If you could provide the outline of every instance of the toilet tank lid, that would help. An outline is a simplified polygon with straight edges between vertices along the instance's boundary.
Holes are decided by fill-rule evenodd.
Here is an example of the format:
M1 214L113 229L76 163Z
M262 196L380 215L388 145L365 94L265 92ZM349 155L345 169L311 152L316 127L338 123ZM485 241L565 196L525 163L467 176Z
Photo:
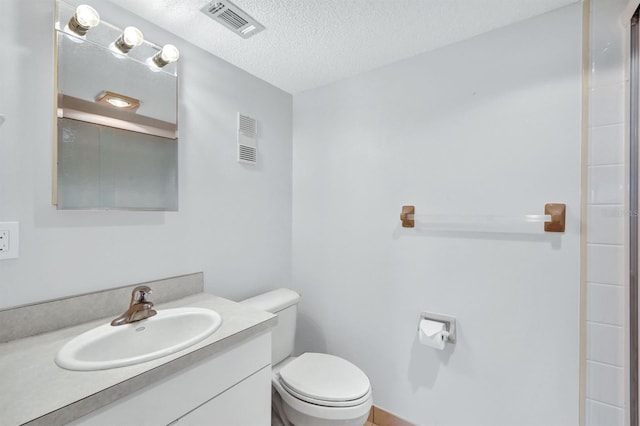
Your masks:
M272 313L275 313L298 303L300 296L298 293L292 290L284 288L280 288L260 295L243 300L241 303L252 307Z

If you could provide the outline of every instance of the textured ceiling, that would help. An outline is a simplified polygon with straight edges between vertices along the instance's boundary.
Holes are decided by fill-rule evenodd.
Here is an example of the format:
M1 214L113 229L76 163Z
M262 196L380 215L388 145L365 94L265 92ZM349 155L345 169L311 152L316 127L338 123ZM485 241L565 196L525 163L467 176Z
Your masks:
M575 0L232 0L235 4L266 26L266 30L247 40L241 38L199 11L209 1L203 0L110 0L223 59L284 90L294 94L431 50L579 1Z

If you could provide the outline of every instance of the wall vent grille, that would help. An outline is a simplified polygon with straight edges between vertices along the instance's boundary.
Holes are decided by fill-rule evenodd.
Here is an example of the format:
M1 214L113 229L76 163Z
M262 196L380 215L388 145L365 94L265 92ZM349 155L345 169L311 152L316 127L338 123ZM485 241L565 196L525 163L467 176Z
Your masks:
M218 13L219 11L225 7L223 3L217 2L212 2L207 6L208 10L208 13L213 15L214 14Z
M237 161L241 163L255 165L257 164L257 121L251 117L238 113L237 143L238 147L238 154Z
M213 1L200 9L203 13L226 27L238 35L245 39L250 37L265 29L265 27L245 12L230 1L226 0L222 1Z
M257 155L256 148L242 145L238 145L238 161L244 163L253 164L253 165L257 164Z
M238 29L242 27L249 22L238 15L234 12L228 9L227 8L224 12L219 15L219 18L227 22L231 26L236 29Z

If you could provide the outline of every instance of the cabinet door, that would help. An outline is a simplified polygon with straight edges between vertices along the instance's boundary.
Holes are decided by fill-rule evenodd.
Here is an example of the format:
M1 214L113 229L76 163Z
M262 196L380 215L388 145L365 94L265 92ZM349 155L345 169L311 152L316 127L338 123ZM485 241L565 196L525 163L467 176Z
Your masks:
M167 425L204 404L212 398L223 393L267 366L270 368L271 348L271 333L268 332L229 348L217 354L212 358L206 359L116 401L72 422L67 426L122 426L126 425L147 426ZM270 392L266 398L266 403L270 405Z
M229 426L270 426L271 422L271 367L267 366L181 418L171 426L216 426L220 425Z

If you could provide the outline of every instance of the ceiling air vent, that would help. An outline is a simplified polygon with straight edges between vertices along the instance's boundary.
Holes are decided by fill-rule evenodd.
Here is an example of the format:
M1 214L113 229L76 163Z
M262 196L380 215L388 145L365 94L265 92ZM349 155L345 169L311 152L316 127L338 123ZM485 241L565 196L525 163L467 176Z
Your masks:
M257 133L257 121L250 117L238 113L238 132L237 136L238 152L237 160L241 163L254 165L257 164L257 143L256 139Z
M222 1L216 1L214 0L200 10L214 20L225 26L243 38L248 38L265 29L263 25L259 23L245 12L228 0Z

